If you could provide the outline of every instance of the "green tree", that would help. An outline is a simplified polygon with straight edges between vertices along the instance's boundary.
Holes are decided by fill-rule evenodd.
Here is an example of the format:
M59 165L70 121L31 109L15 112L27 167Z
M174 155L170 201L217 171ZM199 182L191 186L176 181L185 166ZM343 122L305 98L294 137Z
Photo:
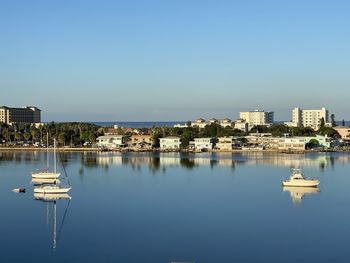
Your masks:
M336 126L335 115L333 114L331 114L331 123L332 127L335 127Z
M21 141L22 139L22 134L19 132L15 132L15 137L16 141Z
M23 136L26 141L27 143L31 137L31 134L29 132L25 132L23 135Z
M64 132L61 132L58 136L57 140L58 140L59 143L65 145L66 141L66 137Z
M310 149L315 148L319 146L319 141L316 139L312 139L306 144L306 148Z
M95 142L96 140L96 136L94 132L90 132L89 137L89 141L91 142Z
M341 138L340 134L334 129L331 127L324 127L320 128L317 132L317 134L325 136L327 135L328 137L337 138Z
M320 121L320 129L325 127L325 119L322 117Z

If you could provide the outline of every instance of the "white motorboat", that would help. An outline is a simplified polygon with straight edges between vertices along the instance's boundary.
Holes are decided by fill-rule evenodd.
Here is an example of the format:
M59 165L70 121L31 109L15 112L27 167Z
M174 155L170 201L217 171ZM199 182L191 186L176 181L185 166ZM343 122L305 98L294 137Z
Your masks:
M48 148L48 144L47 147L47 168L42 170L37 171L32 173L32 178L39 179L56 179L60 177L60 173L57 172L56 155L56 142L54 139L54 170L53 172L49 170L49 161ZM47 142L48 140L48 135L47 137Z
M283 181L282 185L284 186L299 187L316 187L319 185L320 181L316 179L305 179L301 169L292 169L292 174L289 180L287 180Z

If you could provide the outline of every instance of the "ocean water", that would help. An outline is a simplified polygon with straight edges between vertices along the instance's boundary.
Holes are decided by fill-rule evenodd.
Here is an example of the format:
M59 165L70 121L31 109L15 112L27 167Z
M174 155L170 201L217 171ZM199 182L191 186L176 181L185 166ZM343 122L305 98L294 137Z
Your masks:
M350 224L350 154L340 153L313 153L302 155L295 155L268 153L226 153L214 154L208 153L192 154L170 153L91 153L87 152L61 153L59 158L66 168L72 187L70 199L55 200L51 198L38 199L34 197L30 173L46 164L45 152L14 152L0 151L0 262L155 262L187 261L199 263L216 262L349 262ZM283 188L280 183L289 176L292 167L303 167L306 175L321 180L319 189L304 189ZM27 193L18 195L10 190L16 187L26 187Z
M183 124L187 123L187 121L168 121L148 122L143 122L139 121L141 122L93 122L94 124L107 127L117 125L122 127L137 128L150 128L154 126L159 127L167 126L168 127L172 127L176 124L180 123Z
M185 124L188 122L186 121L168 121L148 122L132 122L128 121L130 122L91 122L93 123L100 126L107 126L105 127L117 125L124 127L137 128L150 128L154 126L159 127L165 126L169 127L173 127L176 124ZM278 124L282 124L285 122L283 121L277 121L274 123ZM345 121L346 126L350 126L350 121ZM342 121L338 121L336 125L342 125Z

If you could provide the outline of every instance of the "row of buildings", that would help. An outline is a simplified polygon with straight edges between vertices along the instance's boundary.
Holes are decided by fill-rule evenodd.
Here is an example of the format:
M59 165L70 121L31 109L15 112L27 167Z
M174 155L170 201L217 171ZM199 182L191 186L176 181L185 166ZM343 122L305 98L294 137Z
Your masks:
M258 110L253 111L239 112L239 119L233 121L228 118L223 119L219 120L214 118L210 119L207 121L202 118L196 120L191 122L190 125L192 127L204 128L206 126L214 123L224 127L230 126L243 131L246 132L250 130L255 126L271 126L274 122L274 112L270 111ZM332 125L329 121L329 113L326 108L316 109L307 110L299 108L294 108L292 111L292 120L289 122L285 122L284 124L291 127L310 127L315 130L316 130L320 127L322 118L324 121L326 126ZM173 127L181 128L188 127L188 124L177 124Z
M0 122L5 123L11 125L14 123L40 123L41 121L41 110L38 108L34 106L28 106L20 108L16 108L4 106L0 106Z
M216 137L200 138L196 138L192 141L190 141L187 150L194 151L209 151L214 150L227 151L231 151L235 149L254 150L262 150L266 149L284 151L304 151L311 142L313 140L317 141L318 146L326 148L337 146L339 144L339 140L320 135L307 137L274 137L269 133L253 133L246 136L237 137L231 136L214 138ZM148 150L152 149L154 143L152 135L132 135L130 138L122 135L105 135L97 138L97 147L111 150L116 149L127 148L137 150ZM159 138L159 149L165 151L173 151L182 149L181 144L181 138L174 136Z

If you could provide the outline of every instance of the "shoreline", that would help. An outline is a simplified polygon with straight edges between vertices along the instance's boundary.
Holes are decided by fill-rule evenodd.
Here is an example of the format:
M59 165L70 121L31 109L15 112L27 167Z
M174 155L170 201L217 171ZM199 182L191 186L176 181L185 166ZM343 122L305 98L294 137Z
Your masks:
M199 151L177 150L165 150L167 151L157 149L149 150L120 149L104 150L106 149L98 148L74 147L75 148L65 147L59 147L56 151L67 152L136 152L134 153L141 152L169 153L173 152L192 153L194 154L199 153L247 153L251 152L268 153L294 154L317 153L333 152L346 153L350 153L350 150L336 150L332 149L326 150L316 150L294 151L284 151L272 149L259 150L255 149L248 149L218 150ZM46 152L48 148L26 147L0 147L0 151L35 151ZM53 152L53 148L49 148L49 152Z

